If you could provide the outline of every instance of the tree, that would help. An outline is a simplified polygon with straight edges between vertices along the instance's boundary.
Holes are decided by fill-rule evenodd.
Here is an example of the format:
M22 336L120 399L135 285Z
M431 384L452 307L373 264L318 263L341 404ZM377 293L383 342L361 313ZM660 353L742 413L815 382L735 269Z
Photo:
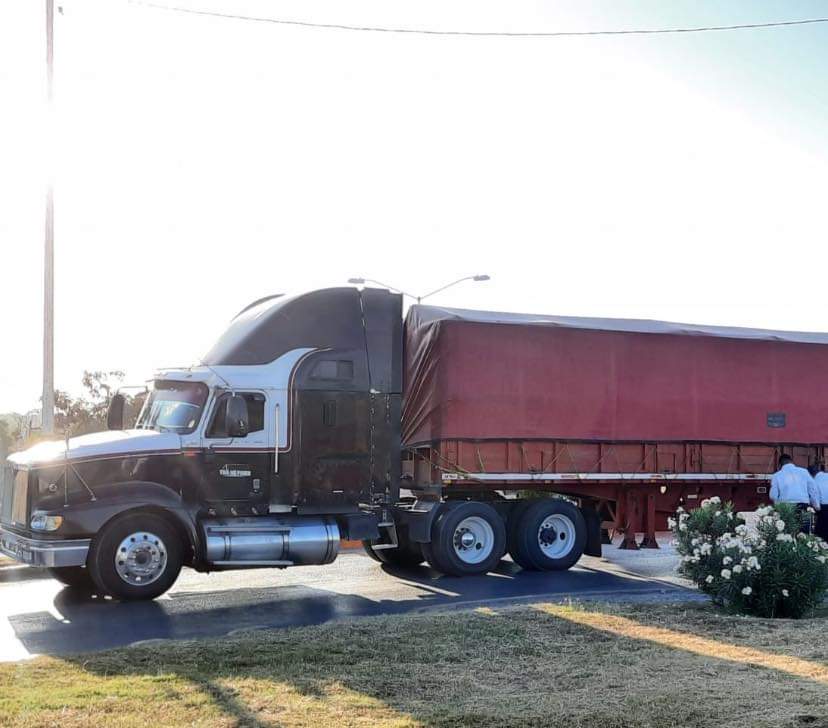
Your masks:
M117 370L110 371L83 371L82 384L86 393L75 399L67 393L59 390L55 390L55 421L57 429L72 435L78 435L105 430L108 406L112 395L123 381L124 372Z

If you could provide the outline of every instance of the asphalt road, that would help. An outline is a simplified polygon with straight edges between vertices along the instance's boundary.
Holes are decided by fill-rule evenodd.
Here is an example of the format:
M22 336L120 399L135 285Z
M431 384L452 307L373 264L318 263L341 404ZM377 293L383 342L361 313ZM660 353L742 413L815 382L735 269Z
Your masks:
M609 547L620 558L611 560L584 557L572 571L553 573L525 572L506 559L495 573L461 579L444 576L426 567L403 571L390 569L355 551L342 554L333 565L201 574L185 569L172 591L153 602L121 603L65 588L40 570L14 566L0 567L0 661L20 660L36 654L57 655L99 650L150 640L220 637L238 630L313 624L358 616L401 613L549 599L676 601L698 598L698 594L663 576L661 568L635 569L637 560L644 566L655 552L621 552Z

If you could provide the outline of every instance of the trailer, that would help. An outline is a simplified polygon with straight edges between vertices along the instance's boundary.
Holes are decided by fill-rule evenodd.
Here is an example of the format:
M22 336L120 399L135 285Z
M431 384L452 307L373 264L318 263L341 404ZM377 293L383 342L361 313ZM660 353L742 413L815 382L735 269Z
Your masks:
M490 572L507 552L524 569L553 571L571 568L583 554L601 555L601 540L621 532L624 545L655 545L655 532L677 506L715 493L746 509L767 501L767 480L782 451L804 464L824 456L826 417L820 378L828 357L828 336L614 320L573 319L412 307L403 323L401 296L379 289L333 288L295 296L262 298L239 312L198 366L159 370L136 422L124 423L126 398L119 392L111 400L106 432L40 444L11 456L0 470L0 551L24 563L49 568L57 579L126 600L155 598L174 583L183 565L200 571L330 564L344 540L360 540L374 559L403 569L426 562L442 573L459 576Z
M781 453L789 454L800 466L824 460L828 436L828 393L821 378L828 367L828 335L692 325L651 321L576 318L470 311L415 305L406 319L406 400L403 415L403 433L408 452L404 470L418 488L471 495L485 492L546 491L569 496L599 512L605 541L621 533L621 548L658 547L655 536L679 506L689 506L715 494L740 510L752 510L768 500L769 481Z

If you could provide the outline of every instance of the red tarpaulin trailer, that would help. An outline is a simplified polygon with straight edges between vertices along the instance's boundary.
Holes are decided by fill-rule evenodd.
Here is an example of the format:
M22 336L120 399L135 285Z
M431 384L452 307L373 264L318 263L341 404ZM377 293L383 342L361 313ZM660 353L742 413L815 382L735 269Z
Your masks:
M626 533L625 545L633 546L636 531L645 532L645 545L653 545L655 532L680 503L714 494L733 499L738 509L752 508L767 500L767 480L781 452L790 452L801 465L823 457L828 438L828 335L678 324L650 321L572 318L469 311L415 305L409 311L405 324L406 371L402 437L419 464L411 467L417 485L440 482L444 487L469 490L542 488L594 501L604 514L605 527Z

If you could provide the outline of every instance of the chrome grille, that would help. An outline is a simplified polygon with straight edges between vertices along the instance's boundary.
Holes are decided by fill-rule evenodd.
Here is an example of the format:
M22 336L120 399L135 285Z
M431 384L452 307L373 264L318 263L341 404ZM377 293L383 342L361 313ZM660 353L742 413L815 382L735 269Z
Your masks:
M28 478L29 474L27 470L16 470L9 464L5 463L0 470L0 521L7 524L26 526L28 519Z
M11 514L11 519L14 524L24 526L28 526L28 479L29 473L25 470L20 470L15 473L14 477L13 496Z
M11 518L14 482L14 470L10 464L4 463L0 467L0 522L9 522Z

